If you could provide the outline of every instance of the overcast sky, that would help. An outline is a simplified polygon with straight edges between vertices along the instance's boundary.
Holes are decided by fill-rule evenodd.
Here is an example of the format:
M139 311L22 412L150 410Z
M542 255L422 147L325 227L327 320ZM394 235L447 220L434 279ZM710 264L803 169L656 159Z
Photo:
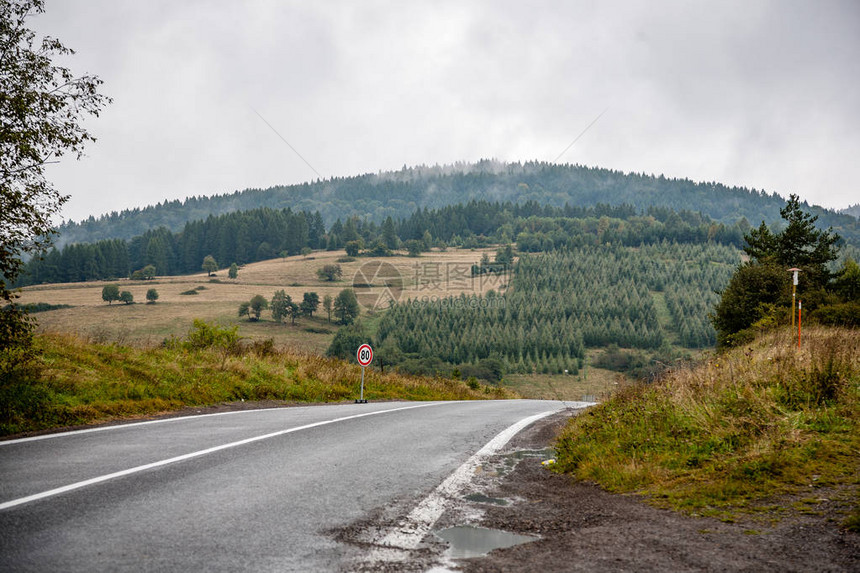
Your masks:
M406 165L446 163L492 158L509 161L554 160L603 110L607 111L558 161L754 187L838 209L860 201L860 1L816 1L610 2L428 2L47 0L46 13L31 21L36 32L55 36L79 53L65 63L75 71L98 74L114 104L86 126L99 138L80 163L68 157L48 173L62 191L72 196L63 213L69 220L171 199L313 180L396 169ZM305 158L303 162L260 116Z

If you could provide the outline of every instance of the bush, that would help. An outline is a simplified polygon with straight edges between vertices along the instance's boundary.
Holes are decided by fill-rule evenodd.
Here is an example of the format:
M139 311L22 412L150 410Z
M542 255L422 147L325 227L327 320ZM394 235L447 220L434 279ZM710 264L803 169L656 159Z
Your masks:
M30 314L35 313L68 308L73 308L73 305L63 304L52 304L41 302L37 303L30 303L17 306L23 311Z
M370 336L367 335L363 326L360 322L342 327L337 332L333 340L326 353L326 356L339 358L345 360L355 360L356 351L361 344L366 343L370 343Z
M413 257L418 257L425 248L425 246L423 242L413 239L405 241L404 246L408 252L408 256Z
M821 324L831 326L860 327L860 302L849 302L845 303L824 306L816 310L810 317Z
M360 244L358 241L351 241L346 243L345 248L346 256L355 257L359 254Z
M317 274L320 279L325 281L334 282L342 277L342 268L337 264L327 264L317 270Z
M259 357L265 357L277 354L274 344L274 340L271 338L260 340L255 340L251 342L249 350Z
M317 334L331 334L331 330L326 328L310 327L305 327L303 330L306 332Z
M786 287L789 275L782 267L771 264L757 264L747 263L738 268L723 292L712 319L718 334L718 346L724 347L736 345L738 341L734 339L733 335L751 327L755 323L763 319L767 319L769 311L776 309L780 313L792 305ZM775 319L782 320L782 315Z
M184 342L182 342L182 348L191 351L203 350L209 348L217 348L233 352L238 351L239 343L238 327L234 326L229 328L207 323L196 318L193 322L193 326L189 331Z

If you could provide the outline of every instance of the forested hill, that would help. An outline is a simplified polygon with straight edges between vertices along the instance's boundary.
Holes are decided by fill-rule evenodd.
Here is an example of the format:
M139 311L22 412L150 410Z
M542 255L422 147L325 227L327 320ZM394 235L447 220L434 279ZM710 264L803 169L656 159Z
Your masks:
M471 199L520 203L534 201L542 205L561 207L566 204L585 207L599 204L628 205L642 211L652 206L699 212L717 221L732 224L742 217L755 226L763 220L771 224L779 221L779 210L784 204L784 198L758 190L655 176L573 165L560 165L538 162L512 163L484 160L474 164L404 168L399 171L339 178L296 185L247 190L209 197L193 197L107 215L61 226L57 244L84 243L113 238L130 239L162 226L176 232L181 230L186 222L204 219L208 216L267 207L278 209L289 208L296 212L320 212L326 225L354 216L381 224L389 216L396 220L407 218L419 208L428 207L432 209L467 202ZM820 226L833 228L849 242L860 244L860 223L855 217L803 204L804 208L819 218Z
M542 206L532 200L522 204L479 201L433 209L418 209L407 219L386 218L382 225L353 216L344 223L338 220L326 231L321 214L263 208L225 214L187 223L181 232L175 233L164 227L148 231L130 240L107 239L89 243L68 244L28 263L17 285L109 279L146 274L144 267L151 265L150 274L171 275L199 272L204 257L211 255L224 266L250 263L283 255L295 255L306 249L344 249L355 256L362 247L369 256L387 256L392 249L402 247L410 251L452 246L468 248L515 242L519 252L532 252L610 244L629 246L659 243L711 243L740 246L748 226L717 223L697 213L653 207L642 215L630 206L558 207Z

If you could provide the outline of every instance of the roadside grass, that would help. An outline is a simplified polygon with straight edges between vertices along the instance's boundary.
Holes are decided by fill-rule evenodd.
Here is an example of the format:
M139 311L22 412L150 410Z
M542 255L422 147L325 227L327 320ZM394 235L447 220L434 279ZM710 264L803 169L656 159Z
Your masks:
M557 440L558 470L582 480L594 481L609 491L644 494L652 503L691 513L729 518L735 511L760 511L777 497L830 486L853 488L853 527L857 527L857 496L860 443L860 330L813 328L806 330L801 351L791 333L784 331L763 336L748 346L712 356L701 364L671 371L660 383L625 387L602 404L571 420Z
M35 338L37 357L25 366L0 379L0 436L74 425L87 424L178 410L190 406L201 406L241 400L272 400L290 402L346 402L359 396L360 368L355 364L316 355L277 350L270 342L241 340L221 344L217 336L204 344L191 344L191 340L210 340L191 329L187 338L169 340L165 345L143 349L114 343L95 343L71 334L44 333ZM512 391L479 385L475 390L459 380L407 376L368 368L365 379L365 398L372 400L456 400L510 398L517 397ZM233 330L198 322L209 332L229 332Z
M501 385L516 392L525 398L536 399L576 401L604 401L613 393L626 385L632 383L630 378L622 374L599 368L589 366L586 372L582 371L577 375L527 374L506 374Z

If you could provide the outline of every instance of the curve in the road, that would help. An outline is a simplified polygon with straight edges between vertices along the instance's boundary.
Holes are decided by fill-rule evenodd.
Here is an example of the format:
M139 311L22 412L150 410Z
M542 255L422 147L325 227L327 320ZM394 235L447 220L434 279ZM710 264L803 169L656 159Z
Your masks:
M438 405L443 403L430 403L401 407L393 409L368 412L321 421L232 442L185 454L88 479L16 499L0 503L0 511L68 492L88 486L151 469L203 456L231 448L237 447L291 433L348 420L381 414Z

